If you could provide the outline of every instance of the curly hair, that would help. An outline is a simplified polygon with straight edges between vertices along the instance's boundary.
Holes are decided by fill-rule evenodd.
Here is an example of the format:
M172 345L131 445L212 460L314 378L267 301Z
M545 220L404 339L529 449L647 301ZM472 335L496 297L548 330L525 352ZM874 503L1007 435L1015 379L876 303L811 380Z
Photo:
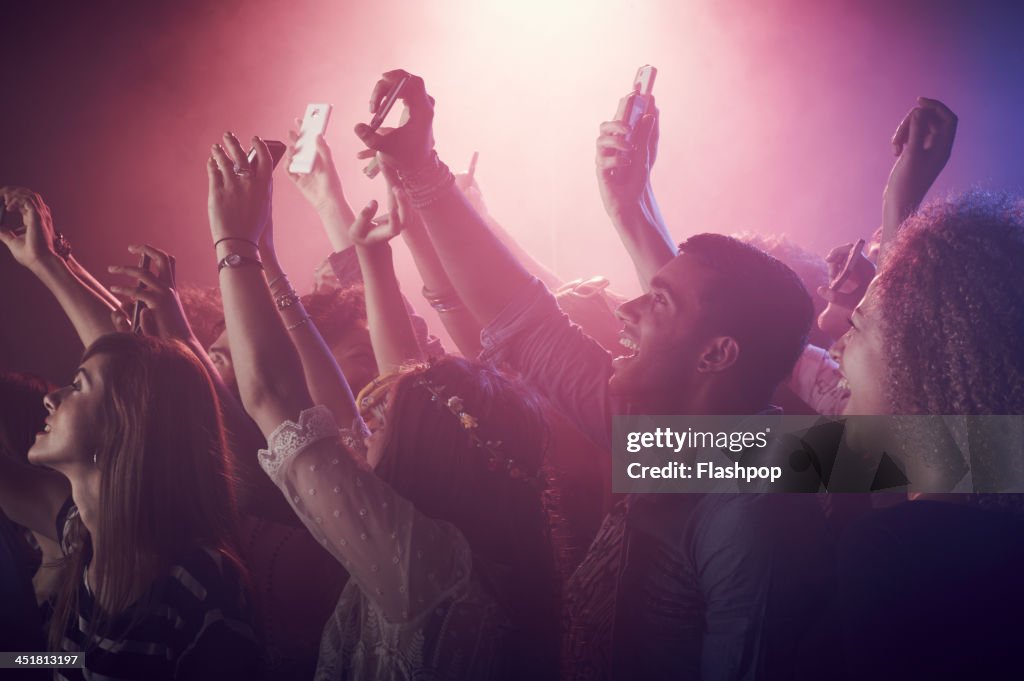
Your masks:
M894 414L972 415L1024 414L1024 277L1020 276L1024 255L1024 206L1018 198L975 190L951 200L934 202L905 223L885 260L875 283L888 362L887 391Z
M224 329L224 322L223 305L218 287L202 287L191 285L179 286L178 293L186 318L196 337L204 348L208 348Z
M365 325L367 321L367 314L364 290L362 285L356 284L344 289L332 289L314 292L303 296L302 301L303 305L326 342L332 344L351 328L359 324Z

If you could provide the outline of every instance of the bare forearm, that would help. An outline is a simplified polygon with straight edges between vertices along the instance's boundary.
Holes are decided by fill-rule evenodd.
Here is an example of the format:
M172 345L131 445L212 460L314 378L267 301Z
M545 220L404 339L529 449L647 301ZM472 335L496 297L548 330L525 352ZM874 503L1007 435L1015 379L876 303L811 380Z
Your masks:
M355 220L355 215L342 192L336 196L317 209L318 213L329 241L334 252L339 252L353 245L348 231Z
M331 351L300 301L296 300L293 304L279 309L279 313L299 356L310 397L315 404L322 404L330 409L339 423L351 424L358 414L351 390ZM272 292L276 297L282 294L294 293L273 253L264 253L264 262L267 280L276 284Z
M879 248L879 265L883 260L889 247L895 238L902 224L918 209L928 189L926 188L913 196L907 196L905 192L896 191L888 184L883 193L883 210L882 233Z
M675 257L677 250L662 217L656 199L649 189L641 202L624 211L610 215L612 222L636 269L642 287L645 291L650 289L650 281L661 268Z
M532 276L488 227L485 221L473 209L454 184L430 205L420 210L420 214L427 226L429 234L444 268L461 299L481 325L487 325L507 306L515 292L532 280Z
M100 337L116 330L111 319L111 313L115 308L77 277L63 260L55 255L42 260L32 267L32 271L52 293L73 325L82 343L87 347Z
M451 297L453 305L435 306L442 322L464 357L476 357L481 350L480 337L481 325L468 308L459 301L453 285L443 267L425 226L420 223L408 225L402 232L424 284L424 289L434 295L442 297Z
M410 361L422 361L424 357L418 343L395 275L390 246L386 242L369 247L358 246L357 251L363 276L369 331L380 375L391 373Z
M225 267L220 272L220 284L224 306L225 320L235 372L244 407L266 438L286 419L295 419L301 411L313 405L303 378L302 366L296 350L276 310L262 270L253 264L240 267ZM218 258L222 258L230 252L224 243L218 246ZM254 248L245 255L256 257Z

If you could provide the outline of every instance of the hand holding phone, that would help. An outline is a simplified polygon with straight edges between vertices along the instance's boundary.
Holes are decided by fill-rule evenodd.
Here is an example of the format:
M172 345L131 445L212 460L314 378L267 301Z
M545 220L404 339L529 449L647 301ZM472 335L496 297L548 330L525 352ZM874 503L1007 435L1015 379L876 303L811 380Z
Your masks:
M316 137L323 134L326 130L332 108L330 104L322 103L311 103L307 107L300 129L298 139L295 145L296 149L288 169L293 174L307 174L311 172L316 158Z
M615 119L627 125L631 132L627 137L628 141L632 132L644 115L653 111L653 87L657 73L657 69L650 65L645 65L639 68L634 79L632 91L620 100Z
M277 166L287 151L287 145L280 141L274 140L263 140L268 148L272 158L272 169ZM247 160L251 165L256 157L256 148L252 147L247 154Z
M372 133L376 132L381 126L400 96L402 89L408 81L410 76L406 74L400 77L393 83L382 102L378 107L373 117L368 125Z

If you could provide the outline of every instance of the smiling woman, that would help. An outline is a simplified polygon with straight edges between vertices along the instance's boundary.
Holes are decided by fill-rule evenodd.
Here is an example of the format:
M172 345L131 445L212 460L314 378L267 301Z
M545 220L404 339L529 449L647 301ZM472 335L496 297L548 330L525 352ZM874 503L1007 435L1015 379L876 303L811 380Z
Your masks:
M970 467L966 473L958 448L943 448L933 435L897 430L896 453L905 465L914 501L870 514L845 532L839 560L839 604L853 678L999 678L1019 664L1019 615L1024 604L1024 592L1019 577L1024 567L1020 494L1024 465L1019 438L996 439L976 426L980 419L951 419L964 424ZM1024 207L1018 199L975 191L952 201L937 202L906 222L853 318L852 327L840 342L841 364L852 394L846 413L889 415L960 415L970 417L1024 413L1024 292L1019 267L1024 260ZM917 494L972 490L1001 494Z

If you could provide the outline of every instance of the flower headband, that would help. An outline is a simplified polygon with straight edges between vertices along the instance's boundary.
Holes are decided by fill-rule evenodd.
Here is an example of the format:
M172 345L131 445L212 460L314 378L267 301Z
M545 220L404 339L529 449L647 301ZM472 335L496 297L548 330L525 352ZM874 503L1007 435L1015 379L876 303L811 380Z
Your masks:
M398 380L411 373L420 373L413 383L431 393L431 402L442 406L458 419L460 425L468 434L471 444L476 448L485 450L489 456L488 469L492 471L502 471L513 479L527 479L527 475L514 459L504 456L499 452L502 442L482 439L478 433L479 420L466 411L464 400L457 395L445 396L444 386L437 386L424 373L431 367L425 363L404 368L396 372L379 377L365 387L359 394L357 401L359 410L370 429L374 431L384 426L388 396Z

